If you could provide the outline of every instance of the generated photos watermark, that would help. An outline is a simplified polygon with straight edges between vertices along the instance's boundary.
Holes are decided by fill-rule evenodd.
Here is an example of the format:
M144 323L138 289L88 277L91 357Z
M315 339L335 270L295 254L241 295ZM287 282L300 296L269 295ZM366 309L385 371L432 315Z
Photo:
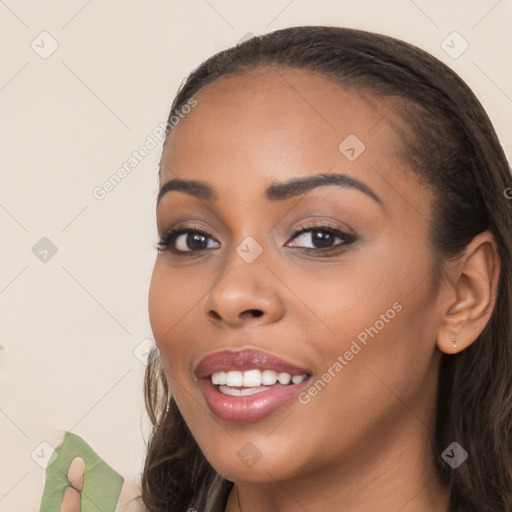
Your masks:
M162 122L151 131L147 136L144 143L138 149L133 151L131 155L104 183L93 188L92 195L96 200L101 201L105 199L109 193L115 190L118 185L149 155L152 150L159 146L165 137L166 131L174 128L180 121L186 117L197 104L197 100L192 96L188 101L178 112L170 117L167 123Z
M337 357L336 361L328 368L326 372L307 388L307 390L302 392L298 395L298 400L301 404L306 405L325 388L327 384L339 374L354 358L358 354L368 345L369 337L373 339L400 311L404 308L400 303L396 302L384 313L380 314L379 319L373 325L362 330L352 342L349 349Z

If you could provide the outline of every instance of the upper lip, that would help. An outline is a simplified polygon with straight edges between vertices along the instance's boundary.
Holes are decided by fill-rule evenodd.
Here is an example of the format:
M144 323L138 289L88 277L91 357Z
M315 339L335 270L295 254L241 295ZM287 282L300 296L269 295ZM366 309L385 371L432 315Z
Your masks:
M231 371L235 370L242 371L253 369L267 370L273 370L277 372L284 372L294 375L311 374L311 371L305 368L297 366L277 356L267 352L251 348L245 348L243 349L226 349L213 352L201 359L194 369L195 374L199 379L208 378L214 373Z

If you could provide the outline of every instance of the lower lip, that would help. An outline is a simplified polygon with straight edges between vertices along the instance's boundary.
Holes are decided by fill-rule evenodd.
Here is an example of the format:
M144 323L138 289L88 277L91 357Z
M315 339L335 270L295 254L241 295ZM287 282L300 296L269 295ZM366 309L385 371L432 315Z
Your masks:
M306 385L309 379L297 384L274 388L249 396L234 396L226 395L217 390L210 379L202 379L200 383L205 399L209 408L213 414L222 420L229 422L246 423L254 422L262 419L277 411L295 399Z

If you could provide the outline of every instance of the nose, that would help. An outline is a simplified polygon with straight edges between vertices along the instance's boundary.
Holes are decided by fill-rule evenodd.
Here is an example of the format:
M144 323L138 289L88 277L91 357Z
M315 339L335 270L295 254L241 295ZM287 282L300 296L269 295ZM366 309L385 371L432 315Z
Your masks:
M229 264L223 270L222 274L218 277L206 297L204 304L204 310L208 320L216 326L225 325L232 327L242 327L246 325L261 325L273 323L281 319L284 315L284 306L278 290L276 281L269 269L261 262L246 263L235 253Z

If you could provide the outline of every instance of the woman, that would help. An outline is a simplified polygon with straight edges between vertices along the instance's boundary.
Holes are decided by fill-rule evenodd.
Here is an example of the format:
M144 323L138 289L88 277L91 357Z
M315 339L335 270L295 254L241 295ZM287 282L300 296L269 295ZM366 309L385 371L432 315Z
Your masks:
M511 262L512 204L504 193L512 181L505 155L485 111L466 84L444 64L414 46L386 36L350 29L327 27L293 27L254 38L211 57L189 76L173 102L161 161L157 221L161 238L149 294L150 321L160 354L148 368L145 384L146 405L153 425L142 481L142 500L149 511L289 511L296 510L486 512L512 511L511 422Z

